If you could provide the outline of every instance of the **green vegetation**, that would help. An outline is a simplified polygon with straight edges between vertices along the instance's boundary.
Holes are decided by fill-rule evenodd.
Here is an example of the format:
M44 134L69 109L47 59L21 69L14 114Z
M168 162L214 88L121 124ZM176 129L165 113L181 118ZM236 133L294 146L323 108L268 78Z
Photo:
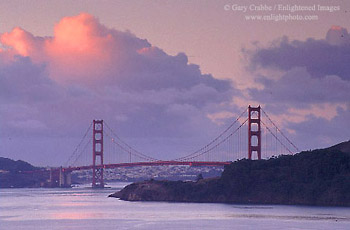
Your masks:
M111 195L126 200L142 200L165 201L194 202L212 202L266 204L289 204L312 205L327 205L350 206L350 141L325 149L301 152L293 156L282 156L275 158L260 161L242 160L234 162L226 167L220 178L204 179L194 182L170 181L149 181L132 184L121 191Z

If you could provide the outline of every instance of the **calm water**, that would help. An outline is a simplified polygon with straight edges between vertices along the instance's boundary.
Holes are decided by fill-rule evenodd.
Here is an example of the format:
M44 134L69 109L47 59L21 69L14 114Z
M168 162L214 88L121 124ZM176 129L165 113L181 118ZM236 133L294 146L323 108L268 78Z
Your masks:
M0 189L0 229L12 230L51 229L77 229L81 230L104 229L190 229L198 230L209 229L350 229L350 208L309 207L305 206L248 205L200 204L153 202L128 202L106 197L127 184L117 183L112 185L112 189L94 190L83 187L68 189Z

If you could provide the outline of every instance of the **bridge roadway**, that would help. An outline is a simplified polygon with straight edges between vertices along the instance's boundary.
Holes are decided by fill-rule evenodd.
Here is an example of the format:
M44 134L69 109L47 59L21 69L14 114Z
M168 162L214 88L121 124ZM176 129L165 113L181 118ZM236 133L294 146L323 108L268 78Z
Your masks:
M169 165L178 166L187 166L185 165L192 166L223 166L231 164L231 162L205 161L188 161L190 162L184 161L154 161L152 162L140 162L124 163L108 164L100 165L96 165L95 168L102 168L107 169L123 167L127 167L148 166L171 166ZM93 168L93 164L88 166L82 166L63 168L63 171L68 172L83 170L88 170Z

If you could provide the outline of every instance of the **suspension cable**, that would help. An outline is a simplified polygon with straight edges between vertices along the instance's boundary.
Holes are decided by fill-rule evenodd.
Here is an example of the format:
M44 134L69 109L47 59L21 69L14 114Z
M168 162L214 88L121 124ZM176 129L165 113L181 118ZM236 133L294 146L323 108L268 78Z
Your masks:
M127 149L119 143L115 141L113 137L106 132L104 130L104 134L111 138L112 142L118 146L127 153L130 154L131 154L145 160L150 161L160 161L156 159L148 156L144 154L140 153L127 145L127 147L130 149ZM130 150L132 150L136 153L134 153Z
M229 135L218 143L212 147L201 153L194 156L193 156L186 158L179 158L182 160L187 160L195 158L200 156L216 148L221 144L224 142L238 131L248 120L248 117L240 126Z
M247 111L247 109L246 108L232 124L227 128L218 136L206 145L199 149L183 157L177 158L173 160L176 161L183 161L181 160L186 159L201 152L207 148L219 139L235 125L238 121Z
M85 145L83 149L80 153L76 158L74 162L71 164L74 165L83 153L92 141L91 138Z
M289 143L298 151L300 151L298 147L291 142L286 136L277 126L271 119L263 109L261 107L261 109L266 116L269 120L276 128Z
M68 166L68 164L73 157L76 153L83 142L88 134L88 132L89 132L91 128L93 123L91 122L88 128L82 138L80 142L76 147L71 155L66 162L65 165Z
M261 122L267 129L275 138L283 147L284 145L284 147L289 153L293 154L293 153L287 146L282 143L279 139L273 132L274 131L271 131L269 127L261 120ZM276 153L277 151L277 146L276 148Z
M151 161L161 161L158 159L154 158L142 153L139 151L135 149L129 145L124 141L110 128L106 122L104 122L104 123L109 130L117 139L131 150L135 152L137 154L133 154L135 155L139 154L137 155L143 156L143 158L147 158ZM111 140L115 143L117 143L113 140ZM119 143L118 144L119 146Z

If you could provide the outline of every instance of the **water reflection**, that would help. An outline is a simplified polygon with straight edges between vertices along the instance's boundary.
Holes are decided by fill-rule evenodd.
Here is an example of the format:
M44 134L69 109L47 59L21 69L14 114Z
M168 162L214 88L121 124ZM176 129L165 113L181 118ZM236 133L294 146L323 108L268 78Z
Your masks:
M79 220L88 219L102 219L106 217L102 213L90 212L60 212L58 213L54 213L48 218L50 219L54 219L58 220L67 219L76 220L81 219Z
M1 229L12 230L24 229L28 230L47 229L78 229L97 229L91 223L99 223L99 229L110 229L111 223L121 229L192 229L196 230L213 229L220 225L222 229L252 229L257 226L261 229L347 229L350 224L350 208L322 207L263 205L200 204L153 202L128 202L106 197L117 190L116 188L101 190L93 190L89 188L75 188L71 189L6 189L0 190L0 211ZM124 187L118 184L117 188Z

